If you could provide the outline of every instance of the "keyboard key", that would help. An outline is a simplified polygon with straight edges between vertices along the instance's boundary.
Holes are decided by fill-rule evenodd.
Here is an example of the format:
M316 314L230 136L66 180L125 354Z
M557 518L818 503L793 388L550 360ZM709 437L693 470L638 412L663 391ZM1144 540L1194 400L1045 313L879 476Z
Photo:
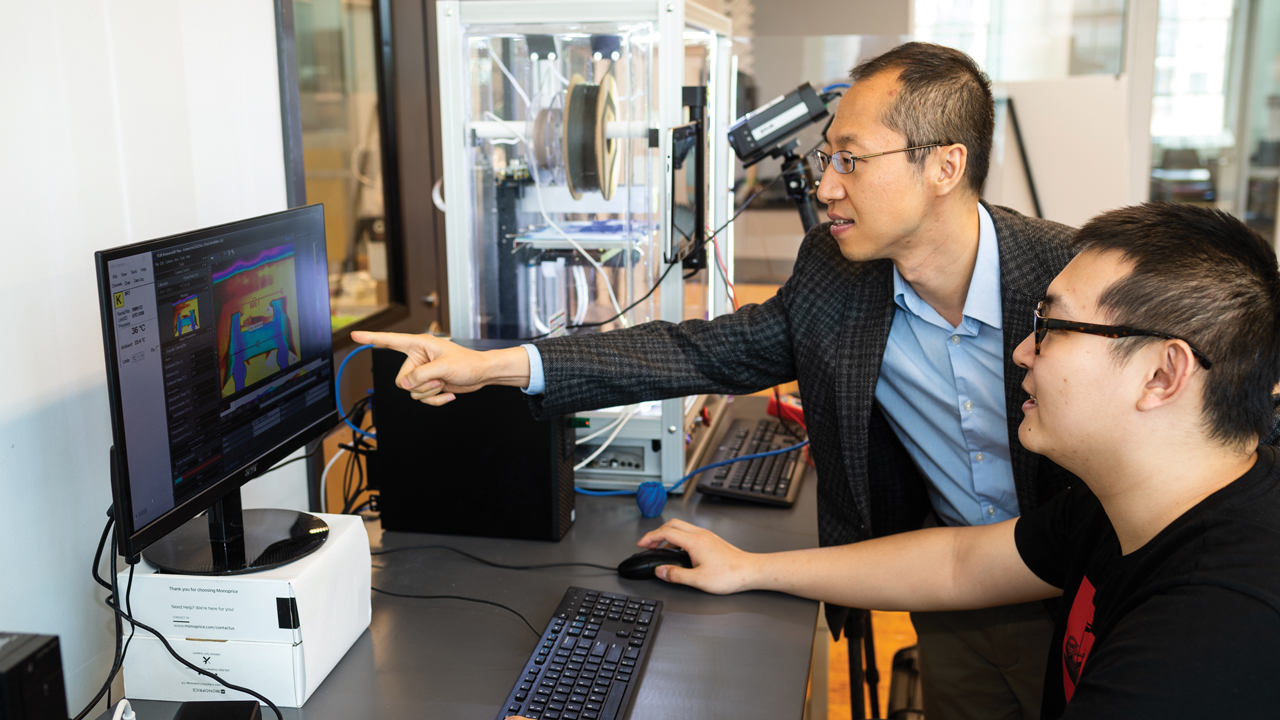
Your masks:
M634 646L629 648L624 651L624 657L633 660L639 658L639 653L638 646Z
M623 649L621 645L614 644L616 645L611 645L604 659L606 663L617 663L621 657Z
M626 685L623 683L614 682L610 690L602 713L607 717L616 717L618 713L620 704L625 693Z

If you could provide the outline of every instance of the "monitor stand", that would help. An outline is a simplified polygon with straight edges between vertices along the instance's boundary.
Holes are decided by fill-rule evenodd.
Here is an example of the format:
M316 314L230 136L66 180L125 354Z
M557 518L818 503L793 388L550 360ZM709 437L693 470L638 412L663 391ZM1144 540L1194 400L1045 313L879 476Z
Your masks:
M281 566L310 554L319 548L328 537L329 525L316 516L296 511L273 509L242 509L240 492L237 488L212 505L205 516L197 516L154 543L141 554L147 561L164 572L193 575L228 575L250 573Z

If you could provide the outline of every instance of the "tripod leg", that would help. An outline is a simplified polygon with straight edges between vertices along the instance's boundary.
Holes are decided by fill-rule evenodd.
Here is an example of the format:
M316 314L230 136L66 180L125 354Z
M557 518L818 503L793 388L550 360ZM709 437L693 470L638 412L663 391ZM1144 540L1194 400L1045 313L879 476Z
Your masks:
M856 615L865 612L860 610L853 610L846 622L845 631L848 658L851 716L852 720L866 720L866 705L864 697L864 680L862 656L862 633L864 626L864 621Z
M868 688L871 718L881 718L878 692L879 676L876 658L871 612L867 611L864 615L865 619L863 645L865 660L865 678Z

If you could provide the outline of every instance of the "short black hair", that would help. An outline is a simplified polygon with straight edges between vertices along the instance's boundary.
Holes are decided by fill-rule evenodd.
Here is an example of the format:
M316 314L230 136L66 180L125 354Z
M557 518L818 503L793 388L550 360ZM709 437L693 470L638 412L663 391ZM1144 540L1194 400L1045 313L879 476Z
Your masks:
M994 128L994 105L990 80L973 59L961 51L932 43L908 42L860 64L849 73L853 83L890 71L895 71L902 90L880 121L887 127L903 135L908 147L937 143L960 144L966 147L968 155L965 173L969 188L976 194L981 194L989 168ZM932 148L908 152L909 159L918 167L922 167Z
M1184 339L1213 361L1204 383L1204 418L1209 438L1230 446L1269 437L1275 409L1270 395L1280 379L1280 272L1273 247L1238 219L1222 211L1189 205L1151 202L1103 213L1084 225L1071 242L1075 251L1117 251L1132 264L1132 271L1100 294L1099 305L1113 323L1162 332ZM1146 337L1119 340L1113 350L1120 361L1129 358L1139 347L1159 339Z

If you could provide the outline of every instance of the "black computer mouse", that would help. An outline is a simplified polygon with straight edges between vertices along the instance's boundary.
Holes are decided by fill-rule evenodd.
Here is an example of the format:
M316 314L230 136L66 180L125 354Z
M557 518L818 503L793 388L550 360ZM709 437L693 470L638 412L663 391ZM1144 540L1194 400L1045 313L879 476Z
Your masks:
M652 579L656 577L655 572L656 568L663 565L676 565L686 568L694 567L691 558L685 551L667 547L647 550L638 553L621 562L618 566L617 571L620 576L626 579Z

